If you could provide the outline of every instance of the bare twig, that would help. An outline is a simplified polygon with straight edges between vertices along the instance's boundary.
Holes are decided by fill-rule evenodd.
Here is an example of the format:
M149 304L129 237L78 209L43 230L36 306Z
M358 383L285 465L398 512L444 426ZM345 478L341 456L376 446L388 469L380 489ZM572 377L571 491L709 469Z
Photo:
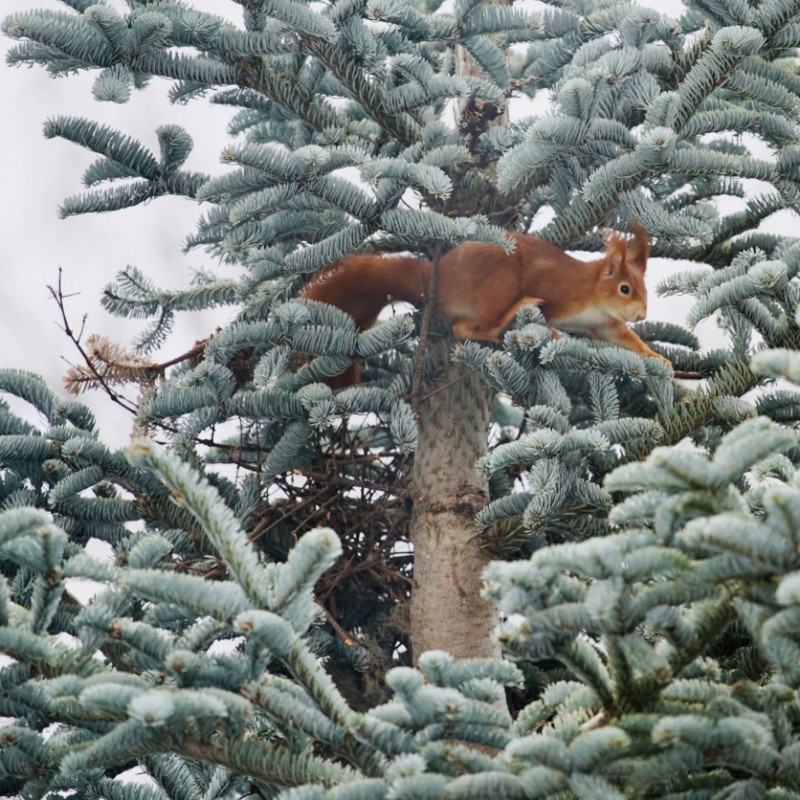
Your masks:
M63 329L78 351L99 385L113 401L132 414L136 414L136 404L116 392L97 369L90 355L84 348L81 341L86 320L84 315L80 330L76 335L70 324L67 315L65 305L66 296L63 291L62 281L63 271L59 266L57 288L47 287L55 300L61 314Z
M81 386L102 389L115 402L131 413L136 413L137 405L112 389L112 383L137 383L150 382L156 377L163 377L167 368L188 361L200 359L211 337L196 343L191 349L176 357L160 363L149 362L137 355L126 352L122 347L103 337L91 335L87 340L87 347L82 344L86 319L84 314L80 331L76 334L70 323L66 312L65 303L67 297L64 293L62 283L62 271L59 267L58 288L48 287L60 311L63 330L81 355L86 367L76 367L70 365L75 374L70 376L69 383L78 388L67 387L71 391L79 391ZM108 368L103 370L103 364Z
M346 646L350 647L355 644L355 640L347 632L335 618L332 614L321 601L320 599L316 598L316 602L323 611L328 622L336 633Z

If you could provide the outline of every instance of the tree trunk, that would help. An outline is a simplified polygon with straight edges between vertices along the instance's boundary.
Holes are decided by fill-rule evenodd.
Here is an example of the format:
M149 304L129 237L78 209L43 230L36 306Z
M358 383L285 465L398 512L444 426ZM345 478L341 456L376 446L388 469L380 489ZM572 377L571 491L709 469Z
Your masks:
M480 596L481 572L489 560L480 549L474 525L475 514L486 505L488 498L487 482L474 470L475 461L486 452L489 416L488 391L481 374L469 372L463 365L449 363L444 342L434 342L433 347L443 368L436 381L427 383L424 391L437 393L422 398L419 407L419 444L416 452L413 478L416 495L411 523L411 540L414 546L414 585L410 608L412 650L415 662L425 650L442 649L458 657L487 657L501 655L492 632L498 621L496 609Z
M472 372L462 365L450 362L447 341L427 341L427 333L421 341L443 366L436 379L425 386L428 397L423 396L418 405L419 440L412 477L416 493L409 534L414 547L414 586L409 607L413 661L427 650L442 649L457 657L499 657L502 651L493 634L498 620L497 610L480 596L482 570L490 559L480 550L474 523L475 515L488 503L488 482L475 471L475 461L487 453L490 392L480 373ZM459 102L457 124L462 136L476 138L490 126L507 123L507 107L498 109L472 98ZM465 48L456 47L456 75L480 75ZM482 196L470 213L488 213L487 196ZM492 222L504 224L500 219L489 213ZM505 5L511 0L494 0Z

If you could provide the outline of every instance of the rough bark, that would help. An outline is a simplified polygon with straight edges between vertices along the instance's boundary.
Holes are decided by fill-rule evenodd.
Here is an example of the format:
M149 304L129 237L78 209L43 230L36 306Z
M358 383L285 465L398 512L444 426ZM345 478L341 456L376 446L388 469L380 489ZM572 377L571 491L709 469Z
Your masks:
M428 394L419 404L419 440L413 476L416 497L411 522L411 540L414 546L414 587L410 605L412 650L415 662L425 650L442 649L458 657L498 657L500 653L492 632L498 620L496 609L480 596L481 573L488 560L481 550L474 525L475 514L486 504L488 497L487 483L474 469L475 461L486 452L489 411L487 387L480 374L471 374L460 364L449 364L442 346L441 363L446 365L435 381L425 386Z
M501 653L493 633L498 620L497 610L480 596L482 570L489 560L480 548L474 525L475 514L488 503L488 482L475 471L475 461L487 452L490 394L482 376L450 362L445 342L428 343L426 334L421 337L421 347L432 349L438 363L444 365L435 382L428 382L424 398L417 400L418 380L415 380L415 409L418 413L419 435L413 478L416 495L411 522L411 540L414 546L414 586L409 607L413 660L429 649L442 649L458 657L499 657ZM479 137L490 125L508 124L507 108L496 108L473 97L458 103L457 126L471 150ZM491 212L488 192L480 198L471 197L461 214L484 213L496 224L507 224L517 213L497 215ZM456 47L456 73L460 75L480 75L465 48ZM450 200L452 211L459 206L456 190ZM505 4L511 0L494 0Z

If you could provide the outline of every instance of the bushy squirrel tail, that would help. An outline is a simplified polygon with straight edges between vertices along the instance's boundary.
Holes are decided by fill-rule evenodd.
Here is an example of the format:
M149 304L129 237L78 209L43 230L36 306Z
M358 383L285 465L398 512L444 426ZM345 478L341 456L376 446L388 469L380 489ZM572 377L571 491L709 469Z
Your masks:
M299 297L328 303L341 309L353 317L359 330L366 330L374 324L381 310L392 301L403 301L419 305L427 292L430 278L431 263L409 256L386 256L366 254L352 254L324 267L313 276L300 292Z
M381 310L392 301L401 301L419 305L429 290L432 263L410 256L385 256L370 254L351 254L324 267L316 273L312 277L299 293L300 298L324 302L335 306L352 316L359 331L366 330L374 325ZM360 376L360 365L354 363L348 370L328 382L333 389L358 384Z

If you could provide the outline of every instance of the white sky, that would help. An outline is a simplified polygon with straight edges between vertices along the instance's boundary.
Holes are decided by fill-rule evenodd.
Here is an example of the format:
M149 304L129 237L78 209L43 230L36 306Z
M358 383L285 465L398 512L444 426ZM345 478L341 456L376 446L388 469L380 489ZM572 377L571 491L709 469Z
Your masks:
M60 139L46 140L41 133L45 119L62 114L85 116L120 129L158 151L154 131L160 124L175 123L184 126L194 138L195 148L185 167L216 174L224 171L218 156L228 139L224 128L234 110L197 101L187 106L170 106L165 97L170 82L154 80L144 92L135 92L128 104L96 103L90 94L95 73L51 80L43 69L8 69L3 59L14 41L4 37L0 39L0 95L5 113L0 116L0 172L5 180L0 197L0 267L4 290L0 300L0 366L27 369L42 374L52 389L59 391L67 362L80 362L79 356L59 327L59 312L46 287L57 283L59 265L63 270L63 286L70 295L68 310L73 328L80 328L82 317L87 314L86 333L103 333L126 345L143 323L109 316L99 305L100 290L127 264L136 266L162 287L185 287L192 268L232 269L214 264L202 250L184 254L181 245L202 212L200 206L184 198L165 197L132 209L100 215L87 215L60 220L56 207L66 197L81 191L81 174L95 157L80 147ZM176 329L156 358L163 361L183 352L233 314L225 309L201 316L180 317ZM100 418L103 441L116 447L126 444L131 419L97 391L80 397ZM659 300L651 290L650 318L677 321L684 317L686 299ZM34 8L64 9L56 0L2 0L1 16ZM240 6L215 0L193 0L194 7L240 19ZM671 267L653 260L648 271L648 284L653 287Z
M42 68L8 68L4 57L15 41L3 36L0 40L0 95L5 112L0 117L0 172L5 180L0 197L0 268L4 289L0 302L0 367L24 368L43 374L51 388L60 392L67 361L80 362L80 357L59 327L59 312L46 287L56 285L59 265L63 270L63 286L72 296L68 309L73 326L79 328L85 314L87 333L104 333L126 345L142 327L142 322L121 320L106 313L99 305L100 290L127 264L137 266L159 285L174 288L185 286L193 268L217 266L201 251L184 254L181 246L203 211L199 205L185 198L165 197L129 210L59 219L57 209L63 199L82 190L81 174L95 158L90 152L62 139L45 140L41 129L47 118L60 115L85 116L125 131L158 152L154 130L161 124L182 124L191 134L196 145L185 168L215 173L224 171L218 156L227 141L225 127L234 110L203 102L172 107L166 100L168 81L153 81L145 91L135 92L128 104L98 103L92 99L91 88L96 72L52 80ZM232 313L224 310L203 319L179 317L176 331L156 358L165 360L190 348L195 340L206 336ZM124 445L130 428L130 418L99 392L80 396L102 421L103 440L110 445ZM54 0L4 0L0 5L2 18L11 13L40 8L64 10L66 6ZM241 8L214 0L195 0L194 7L240 19Z

